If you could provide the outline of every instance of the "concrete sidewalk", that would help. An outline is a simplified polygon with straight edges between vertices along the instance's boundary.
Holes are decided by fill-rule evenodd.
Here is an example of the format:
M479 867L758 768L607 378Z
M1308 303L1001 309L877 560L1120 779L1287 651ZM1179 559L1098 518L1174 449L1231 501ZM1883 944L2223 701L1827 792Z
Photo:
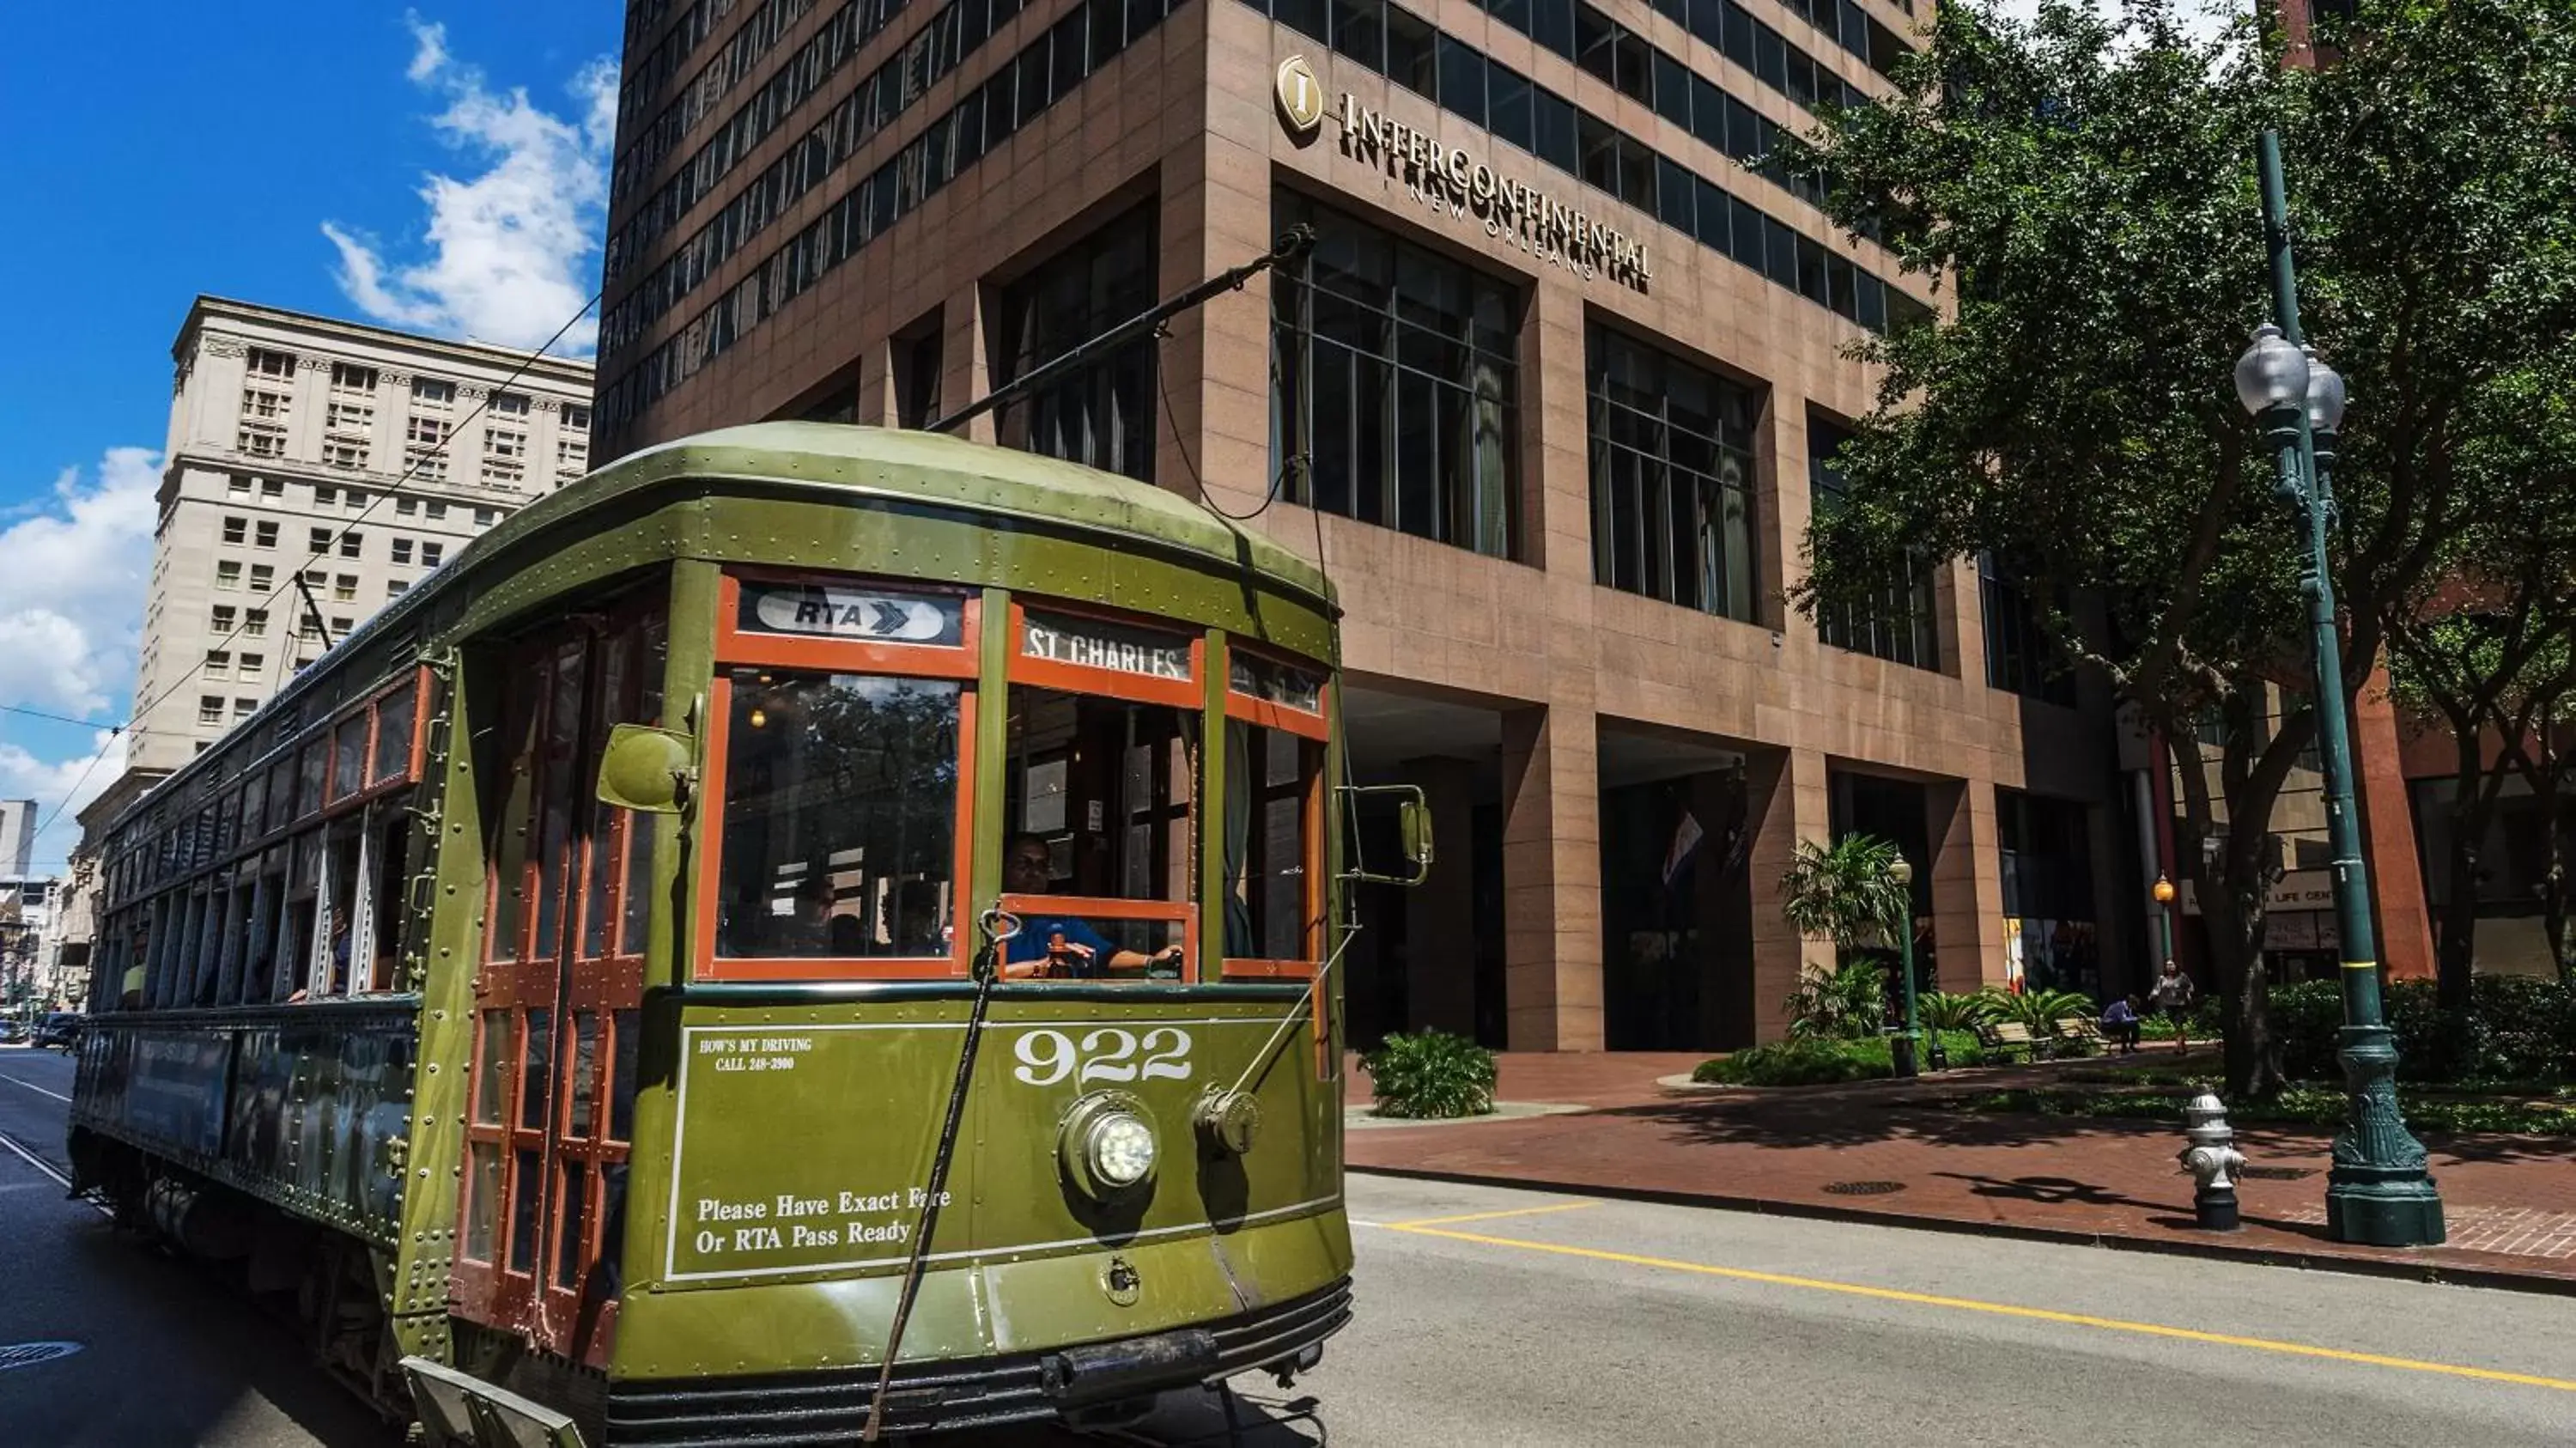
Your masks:
M2047 1082L2058 1065L1953 1072L1913 1083L1869 1082L1837 1087L1679 1091L1656 1084L1702 1060L1662 1052L1501 1057L1497 1065L1502 1099L1584 1105L1585 1111L1458 1125L1377 1128L1350 1136L1346 1159L1354 1170L2085 1242L2136 1250L2196 1253L2576 1294L2576 1141L2496 1135L2426 1137L2451 1236L2443 1247L2400 1252L2334 1243L2324 1235L2324 1196L2332 1133L2303 1127L2240 1127L2237 1140L2253 1167L2239 1187L2245 1229L2218 1235L2193 1225L2191 1178L2178 1167L2182 1123L1966 1113L1952 1102L1963 1095ZM1365 1101L1367 1077L1349 1072L1354 1104Z

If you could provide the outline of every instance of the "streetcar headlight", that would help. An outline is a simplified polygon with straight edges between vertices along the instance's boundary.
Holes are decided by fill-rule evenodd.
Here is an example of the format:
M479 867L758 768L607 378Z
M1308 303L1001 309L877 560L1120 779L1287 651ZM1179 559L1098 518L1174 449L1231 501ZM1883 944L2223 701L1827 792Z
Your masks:
M1151 1112L1141 1101L1122 1092L1097 1092L1077 1100L1062 1121L1058 1146L1064 1171L1075 1188L1104 1203L1136 1195L1148 1188L1159 1161L1159 1144Z
M1092 1172L1102 1184L1115 1188L1131 1187L1152 1173L1158 1150L1153 1130L1139 1117L1122 1110L1103 1114L1089 1127L1085 1149Z

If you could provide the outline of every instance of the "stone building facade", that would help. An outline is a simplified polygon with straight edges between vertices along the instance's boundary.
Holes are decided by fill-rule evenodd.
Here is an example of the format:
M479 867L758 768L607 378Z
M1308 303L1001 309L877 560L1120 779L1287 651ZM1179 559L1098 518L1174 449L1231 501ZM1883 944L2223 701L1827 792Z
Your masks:
M2026 598L1969 562L1914 568L1875 607L1811 621L1789 605L1809 517L1838 493L1831 449L1877 384L1851 345L1940 304L1927 282L1825 221L1807 181L1758 160L1820 100L1867 97L1924 17L1888 0L1033 0L681 3L631 5L600 356L601 457L714 426L780 416L920 426L1307 224L1316 251L965 427L969 436L1068 455L1191 495L1325 564L1346 608L1343 713L1357 774L1421 784L1434 802L1441 869L1424 890L1368 896L1347 967L1353 1035L1436 1024L1515 1049L1721 1048L1778 1035L1801 969L1832 957L1781 920L1776 884L1797 846L1859 829L1896 839L1917 867L1917 938L1946 989L2024 977L2102 992L2131 986L2147 940L2141 823L2101 689L2034 656Z
M175 339L173 395L125 778L107 792L121 801L187 759L264 702L292 673L509 512L589 470L590 364L548 357L524 368L525 352L451 341L200 295Z

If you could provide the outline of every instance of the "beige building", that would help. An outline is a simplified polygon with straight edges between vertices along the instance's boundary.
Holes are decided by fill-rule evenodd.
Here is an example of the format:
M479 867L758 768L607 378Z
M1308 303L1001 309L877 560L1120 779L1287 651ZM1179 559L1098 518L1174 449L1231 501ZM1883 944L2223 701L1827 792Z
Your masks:
M108 797L125 801L254 711L285 679L374 612L512 510L587 471L592 371L587 363L544 357L512 381L525 352L427 337L200 295L173 345L175 380L127 768Z

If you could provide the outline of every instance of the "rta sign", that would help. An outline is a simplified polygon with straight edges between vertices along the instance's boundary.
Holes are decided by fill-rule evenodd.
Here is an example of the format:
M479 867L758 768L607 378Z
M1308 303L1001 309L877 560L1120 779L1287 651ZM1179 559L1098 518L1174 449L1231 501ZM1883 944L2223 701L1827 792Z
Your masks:
M1316 134L1325 110L1325 98L1318 79L1305 57L1300 53L1281 61L1275 75L1275 92L1281 115L1292 135L1302 143Z

